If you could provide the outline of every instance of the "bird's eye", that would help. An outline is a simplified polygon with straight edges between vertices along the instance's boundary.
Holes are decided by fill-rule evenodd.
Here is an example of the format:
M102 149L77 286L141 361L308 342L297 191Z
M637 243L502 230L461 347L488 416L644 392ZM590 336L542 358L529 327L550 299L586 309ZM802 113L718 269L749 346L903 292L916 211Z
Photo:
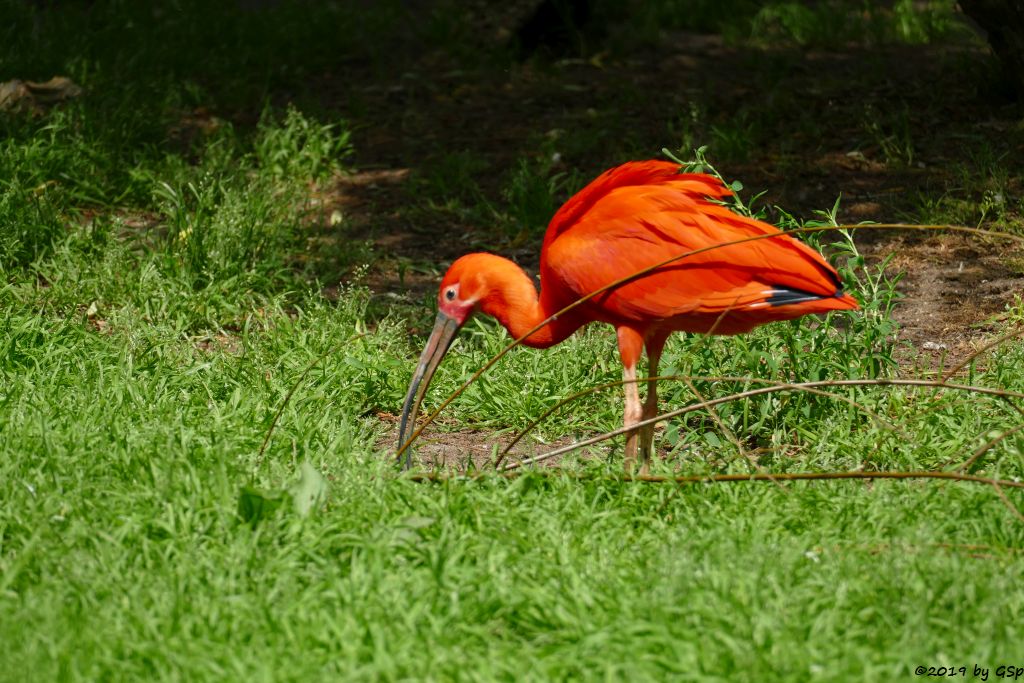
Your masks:
M448 289L445 293L445 295L446 299L450 301L455 299L456 294L454 289Z

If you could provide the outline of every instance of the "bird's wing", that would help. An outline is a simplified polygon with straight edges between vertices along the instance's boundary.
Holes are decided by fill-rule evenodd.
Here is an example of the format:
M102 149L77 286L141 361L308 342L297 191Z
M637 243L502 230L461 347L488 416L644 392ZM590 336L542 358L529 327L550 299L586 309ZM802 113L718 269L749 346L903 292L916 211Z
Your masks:
M701 175L657 176L657 183L620 185L599 191L588 188L575 198L555 216L563 221L551 224L542 256L542 288L554 287L575 299L674 256L758 235L780 233L774 226L730 212L727 208L707 199L730 193L717 179ZM689 256L596 297L594 304L614 315L628 319L647 320L686 314L715 314L731 309L753 309L774 304L800 303L799 297L833 297L841 287L836 271L814 250L794 238L781 234L775 237L712 249Z
M657 160L646 160L626 163L606 171L592 181L562 205L552 218L546 231L544 243L545 248L559 236L572 228L600 201L613 191L620 188L668 184L680 192L701 198L708 197L720 198L731 196L732 192L713 176L705 174L679 174L679 164Z

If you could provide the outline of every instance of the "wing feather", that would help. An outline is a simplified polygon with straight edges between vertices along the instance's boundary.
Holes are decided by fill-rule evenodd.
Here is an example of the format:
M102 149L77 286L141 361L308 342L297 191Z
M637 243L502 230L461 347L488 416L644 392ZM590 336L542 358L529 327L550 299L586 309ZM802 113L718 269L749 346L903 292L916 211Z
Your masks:
M707 316L730 310L763 308L773 293L785 288L823 297L836 296L840 283L836 273L815 250L766 223L735 214L726 207L708 199L728 196L730 190L710 175L678 174L676 165L663 162L639 162L608 171L569 201L556 215L548 229L541 264L542 292L556 290L563 304L674 256L762 234L779 234L771 238L715 248L682 259L596 297L589 307L607 319L651 321L689 314Z

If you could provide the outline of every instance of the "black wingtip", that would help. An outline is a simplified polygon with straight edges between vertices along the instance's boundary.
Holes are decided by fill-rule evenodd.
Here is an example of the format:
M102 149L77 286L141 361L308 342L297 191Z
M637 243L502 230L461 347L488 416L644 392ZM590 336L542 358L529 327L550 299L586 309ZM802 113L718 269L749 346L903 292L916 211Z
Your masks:
M774 307L779 306L796 304L844 296L841 288L830 295L823 295L792 288L774 287L772 295L767 298L765 302Z

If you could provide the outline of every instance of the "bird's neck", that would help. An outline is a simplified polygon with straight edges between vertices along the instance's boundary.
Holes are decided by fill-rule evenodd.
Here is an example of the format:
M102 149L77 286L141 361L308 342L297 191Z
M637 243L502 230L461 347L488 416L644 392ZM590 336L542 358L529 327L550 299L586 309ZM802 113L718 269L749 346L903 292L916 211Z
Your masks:
M536 348L547 348L564 340L579 328L583 322L572 311L550 321L544 322L560 309L550 297L541 296L527 274L511 261L502 258L500 267L490 269L488 276L488 294L479 302L481 311L496 318L508 331L513 338L517 339L529 334L522 344Z

